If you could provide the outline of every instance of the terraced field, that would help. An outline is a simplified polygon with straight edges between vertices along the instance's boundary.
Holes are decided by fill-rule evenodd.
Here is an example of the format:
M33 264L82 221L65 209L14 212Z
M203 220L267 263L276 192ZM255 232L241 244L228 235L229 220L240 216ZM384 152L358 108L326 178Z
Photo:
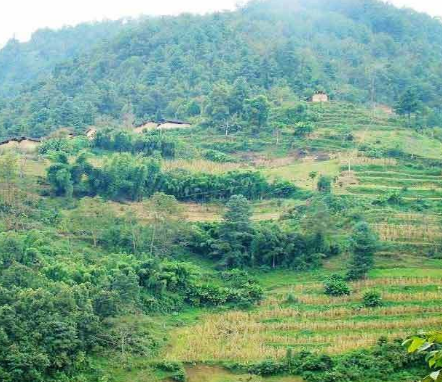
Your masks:
M439 277L421 277L376 278L352 284L352 295L344 297L327 297L322 292L322 284L317 282L294 284L270 290L266 299L260 308L252 312L232 312L207 316L197 325L177 330L172 336L174 340L172 348L167 355L172 359L178 359L189 362L232 361L252 362L270 358L281 359L285 356L287 347L297 350L319 350L331 354L337 354L372 345L382 336L393 338L403 338L416 331L439 327L442 323L442 294L439 290L442 286L442 270ZM383 307L370 309L360 307L363 292L373 289L381 291L385 303ZM296 302L289 302L289 295L295 297Z

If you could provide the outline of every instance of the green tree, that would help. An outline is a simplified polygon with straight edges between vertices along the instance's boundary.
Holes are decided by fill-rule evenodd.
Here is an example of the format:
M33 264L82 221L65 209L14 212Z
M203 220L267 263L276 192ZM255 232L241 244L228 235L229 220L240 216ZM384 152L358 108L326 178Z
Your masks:
M382 296L379 292L375 291L369 291L363 294L363 306L367 308L372 308L379 307L383 305Z
M214 85L212 90L209 96L209 102L206 108L206 113L209 117L211 124L219 128L224 129L225 124L227 123L230 116L229 101L230 88L226 83L222 82Z
M156 256L165 255L170 252L172 246L176 243L184 239L183 212L182 208L174 196L159 192L154 194L144 205L144 210L149 219L150 223L149 227L151 232L150 235L149 251L151 255Z
M308 175L309 178L312 182L312 188L314 191L315 186L314 181L318 175L318 172L316 171L311 171Z
M324 293L327 295L337 297L351 294L351 290L349 286L342 276L334 274L335 275L330 276L324 283Z
M307 137L313 132L314 128L312 123L303 121L305 122L299 122L295 124L295 127L294 136L302 139Z
M374 255L378 247L378 239L375 233L373 233L367 222L360 222L355 225L350 241L352 257L347 275L348 280L357 280L365 277L374 264Z
M247 81L244 77L238 77L235 81L230 92L228 102L229 110L230 114L241 116L244 111L244 105L245 101L249 96L249 89Z
M318 191L325 194L330 194L332 190L332 183L331 178L327 176L321 175L318 181L317 186Z
M269 117L270 109L270 104L266 96L260 95L254 98L245 100L245 113L248 121L251 127L253 133L256 134L262 130L262 129L267 123Z
M409 89L400 96L399 100L395 106L395 111L400 115L407 115L409 127L411 124L411 116L416 113L419 109L419 101L418 97L416 93L413 89Z
M228 268L242 267L250 263L250 247L253 236L253 229L251 221L252 211L249 201L243 195L233 195L227 204L227 210L223 217L223 221L219 228L219 238L214 244L214 253L221 261L222 265Z

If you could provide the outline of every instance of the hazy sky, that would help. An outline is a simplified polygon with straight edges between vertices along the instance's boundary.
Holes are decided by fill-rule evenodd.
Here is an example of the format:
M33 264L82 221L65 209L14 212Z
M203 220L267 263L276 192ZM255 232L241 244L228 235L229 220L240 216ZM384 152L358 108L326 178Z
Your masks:
M58 28L64 25L73 25L85 21L100 20L104 18L115 19L127 16L136 16L142 14L158 15L163 14L175 14L183 12L196 12L203 13L217 10L232 9L239 0L3 0L4 4L1 5L0 20L0 47L14 35L21 40L27 40L35 29L46 27ZM406 6L438 16L442 16L442 0L388 0L394 4L400 6Z

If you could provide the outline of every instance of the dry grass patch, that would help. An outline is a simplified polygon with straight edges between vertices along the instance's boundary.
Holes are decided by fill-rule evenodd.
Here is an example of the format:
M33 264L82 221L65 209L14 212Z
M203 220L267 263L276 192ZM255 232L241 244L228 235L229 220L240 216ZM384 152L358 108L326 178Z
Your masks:
M442 238L442 231L439 225L421 224L423 225L405 224L399 224L377 223L372 225L382 241L388 241L411 242L416 241L433 243Z
M337 155L340 165L348 165L350 161L351 166L360 165L368 165L389 166L397 166L397 160L393 158L371 158L358 154L351 155L342 153L338 153Z
M168 160L163 162L162 166L165 171L170 171L179 169L183 169L195 173L201 173L218 174L225 173L231 171L243 169L250 169L250 167L244 164L238 163L222 163L214 162L202 159L188 160L184 160L180 159L178 160Z

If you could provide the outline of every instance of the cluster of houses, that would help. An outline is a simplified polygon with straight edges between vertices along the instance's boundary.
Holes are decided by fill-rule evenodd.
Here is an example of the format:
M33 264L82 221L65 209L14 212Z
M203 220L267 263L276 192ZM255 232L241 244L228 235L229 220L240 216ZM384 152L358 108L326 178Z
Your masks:
M175 120L163 120L159 122L154 122L150 121L134 127L133 131L138 134L140 134L146 131L160 130L164 130L187 129L192 127L191 124L183 121ZM22 136L23 137L16 137L0 141L0 149L17 149L23 151L27 151L31 152L36 150L42 139ZM322 103L330 101L328 95L322 91L318 91L310 98L310 102L315 103ZM59 136L63 136L68 138L72 138L75 136L73 132L65 128L59 130ZM97 128L91 127L85 133L89 140L93 140L97 132Z
M22 136L23 137L14 137L0 141L0 150L15 149L25 152L31 152L35 151L40 143L44 138L34 138ZM133 131L139 135L145 131L162 130L187 129L192 127L192 125L186 122L175 120L163 120L160 122L148 122L134 127ZM57 137L61 137L73 139L75 135L71 129L66 128L62 128L48 137L48 138ZM93 140L97 132L97 128L91 127L84 133L89 140Z

